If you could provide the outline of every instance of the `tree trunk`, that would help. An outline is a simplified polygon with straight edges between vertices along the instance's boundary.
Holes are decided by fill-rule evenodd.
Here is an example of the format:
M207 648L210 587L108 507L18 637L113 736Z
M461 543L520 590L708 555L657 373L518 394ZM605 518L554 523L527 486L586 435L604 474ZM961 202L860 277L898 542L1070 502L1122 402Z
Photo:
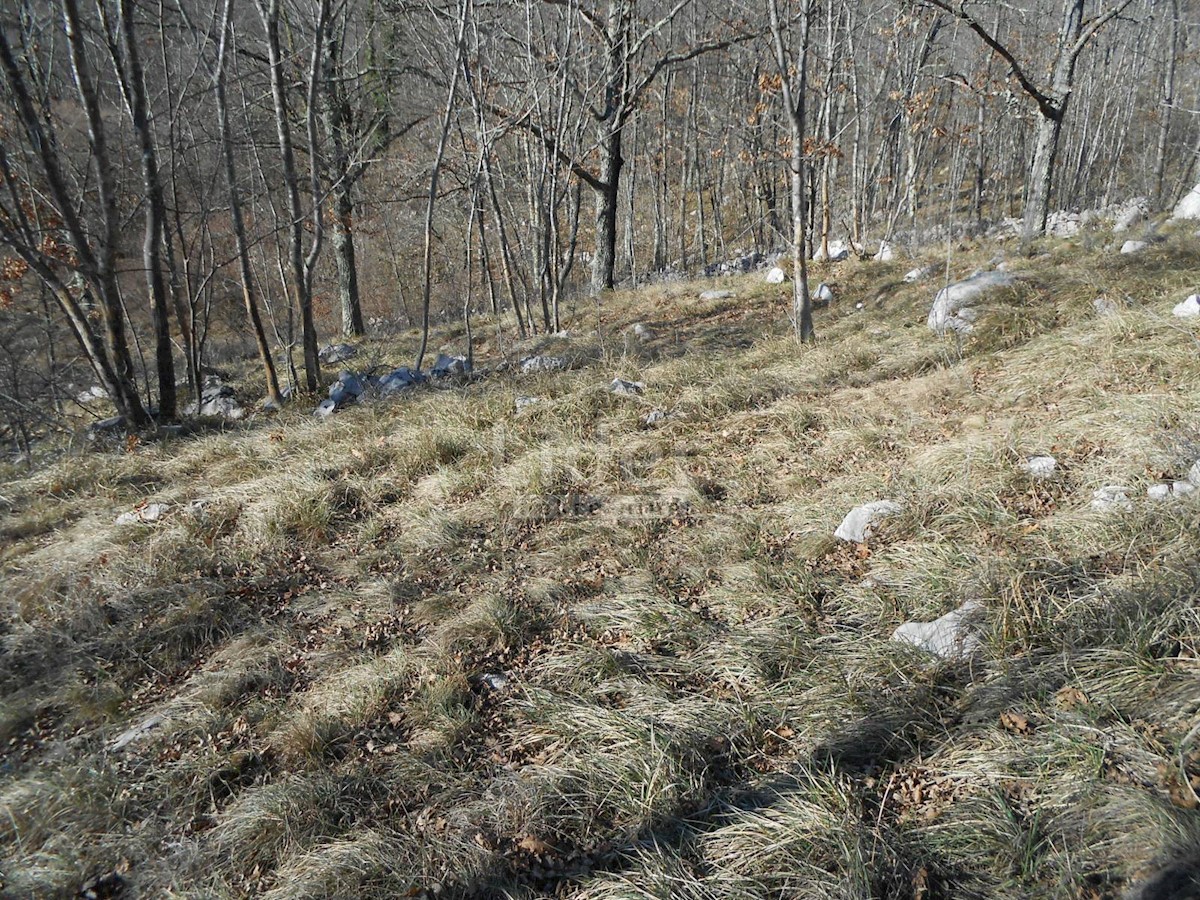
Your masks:
M620 125L616 123L603 123L599 137L601 187L595 191L596 208L595 229L595 245L592 263L592 289L596 293L614 288L615 280L616 247L619 204L619 181L624 162L622 154L622 134Z
M353 230L354 208L352 193L354 180L348 151L349 129L348 125L349 111L339 86L339 43L335 36L326 41L324 64L322 118L332 146L334 213L332 228L332 242L337 269L342 329L343 334L348 337L360 336L365 332L360 301Z

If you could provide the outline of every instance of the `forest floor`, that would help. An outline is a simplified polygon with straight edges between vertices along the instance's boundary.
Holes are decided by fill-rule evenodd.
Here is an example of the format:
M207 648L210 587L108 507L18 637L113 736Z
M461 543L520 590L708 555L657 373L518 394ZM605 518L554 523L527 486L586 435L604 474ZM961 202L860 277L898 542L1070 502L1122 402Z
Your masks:
M1200 286L1200 243L1188 230L1129 257L1088 236L1009 258L1020 285L994 295L968 340L934 338L924 323L937 284L986 264L995 247L958 247L931 282L900 283L915 262L846 262L813 274L833 282L838 301L816 314L817 344L798 346L786 317L788 288L763 285L761 276L661 285L584 302L544 351L571 357L569 371L526 376L504 366L492 322L477 321L479 378L441 383L315 420L310 404L234 425L72 453L33 473L5 472L0 493L0 895L209 898L560 897L587 898L1113 898L1174 859L1200 860L1200 494L1154 502L1147 487L1184 476L1200 454L1200 320L1174 320L1170 308ZM888 639L900 622L937 618L968 598L983 602L982 651L970 662L941 661ZM839 543L832 532L850 508L880 498L906 506L865 546ZM410 361L413 337L367 341L357 360ZM1129 509L1091 509L1093 490L1114 483L1129 487ZM156 523L115 525L117 515L151 501L170 505ZM1019 463L1046 452L1059 461L1053 477L1035 481ZM613 376L646 383L641 397L609 393ZM711 287L736 290L736 299L698 300ZM1121 306L1107 317L1092 308L1101 295ZM438 338L462 353L458 327ZM256 396L249 362L238 387ZM543 398L515 412L517 397Z

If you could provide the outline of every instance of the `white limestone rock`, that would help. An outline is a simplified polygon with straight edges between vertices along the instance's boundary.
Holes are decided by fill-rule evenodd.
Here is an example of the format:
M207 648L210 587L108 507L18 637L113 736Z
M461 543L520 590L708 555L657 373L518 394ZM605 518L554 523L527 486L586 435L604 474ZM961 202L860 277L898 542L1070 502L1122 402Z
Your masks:
M331 365L350 359L357 355L358 351L356 347L346 344L331 344L321 349L318 353L319 360L322 364Z
M169 503L151 502L135 508L131 511L123 513L116 517L114 524L121 526L141 524L151 524L160 520L170 509Z
M973 323L977 315L974 305L982 298L993 291L1014 285L1017 279L1012 274L1003 272L981 272L941 289L937 294L927 320L928 327L937 334L943 335L951 331L966 335L973 330Z
M653 409L645 417L644 422L646 426L651 427L658 425L665 421L667 417L665 411L658 409Z
M619 378L614 378L608 387L611 393L623 396L637 396L642 394L646 388L644 382L633 382Z
M1124 242L1119 252L1124 255L1134 254L1142 251L1148 246L1147 242L1136 240L1129 240Z
M1200 294L1193 294L1173 308L1173 315L1178 318L1194 318L1200 316Z
M521 365L521 373L530 374L561 371L566 369L568 365L567 361L564 357L552 356L533 356L522 360Z
M520 396L515 399L515 410L519 413L528 408L534 406L544 401L539 397L532 397Z
M895 253L894 249L890 243L885 241L880 244L878 252L873 257L874 260L880 262L892 262L895 258Z
M828 257L825 253L825 248L819 245L815 251L812 258L815 261L824 261L835 262L848 259L850 255L850 249L849 245L842 241L830 241L828 244Z
M1044 479L1049 478L1056 472L1057 462L1053 456L1043 455L1030 458L1020 463L1020 469L1034 479Z
M1119 485L1108 485L1093 491L1093 498L1090 504L1092 509L1100 511L1129 511L1134 507L1129 497L1129 488Z
M835 532L835 538L852 543L866 543L884 520L903 511L903 505L890 499L871 502L852 509L845 517Z
M785 270L777 266L769 269L765 276L765 283L772 285L778 285L784 283L786 276Z
M1173 219L1200 219L1200 184L1197 184L1189 193L1182 198L1173 211Z
M906 643L946 660L965 660L976 654L983 645L971 627L982 615L985 607L979 601L969 600L958 608L931 622L908 621L896 628L891 637L892 641Z
M699 294L698 299L707 302L712 302L736 298L736 292L729 290L709 290Z
M139 741L155 730L161 727L167 720L162 714L156 714L149 717L138 724L125 731L110 743L109 750L113 752L120 752L130 745Z

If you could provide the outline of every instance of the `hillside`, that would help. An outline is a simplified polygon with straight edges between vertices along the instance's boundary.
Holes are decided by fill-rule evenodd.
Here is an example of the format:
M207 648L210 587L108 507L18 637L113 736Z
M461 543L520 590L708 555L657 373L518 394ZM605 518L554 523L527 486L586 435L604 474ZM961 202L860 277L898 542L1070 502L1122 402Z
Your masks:
M10 471L0 486L0 742L0 894L15 897L231 897L916 898L1116 898L1176 859L1200 861L1200 602L1200 492L1154 500L1147 489L1185 478L1200 454L1200 319L1174 319L1171 307L1200 287L1200 244L1189 228L1128 256L1088 233L1006 261L1018 284L992 295L967 338L935 338L925 321L938 286L989 264L996 246L964 245L939 258L817 267L838 298L816 314L817 345L799 346L785 317L791 288L767 286L759 274L613 293L572 310L565 335L512 348L481 320L475 377L451 378L316 420L310 402L232 425L72 452L32 475ZM978 600L978 653L945 660L889 638L899 624L934 618ZM853 506L886 498L903 506L862 544L835 540L834 531ZM408 362L416 343L412 334L364 343L355 362ZM567 358L567 371L522 375L516 362L538 352ZM116 517L151 502L168 504L156 522L115 525ZM1094 490L1124 485L1129 502L1093 508ZM247 400L263 394L250 361L235 384ZM921 261L942 266L930 280L906 285L901 277ZM1057 460L1044 479L1020 466L1038 454ZM611 394L614 376L645 383L642 395ZM1179 888L1146 896L1195 896L1175 869ZM462 352L461 334L442 332L443 349ZM715 287L737 296L698 299Z

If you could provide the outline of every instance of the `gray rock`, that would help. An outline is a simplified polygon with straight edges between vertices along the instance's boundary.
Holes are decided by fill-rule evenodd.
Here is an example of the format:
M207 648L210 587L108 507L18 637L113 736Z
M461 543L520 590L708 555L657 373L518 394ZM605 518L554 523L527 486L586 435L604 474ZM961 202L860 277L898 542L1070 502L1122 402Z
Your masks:
M339 374L337 381L329 388L329 397L339 408L355 402L366 391L367 386L358 376L348 371L344 371Z
M884 520L903 511L903 505L897 502L888 500L881 500L868 503L852 509L845 517L835 532L835 538L852 543L866 543Z
M780 267L777 266L769 269L765 276L765 283L775 285L783 284L786 278L786 272Z
M160 520L171 508L167 503L154 502L142 505L129 512L123 513L116 517L114 524L121 526L125 526L141 524L151 524Z
M1187 478L1189 482L1198 487L1200 487L1200 458L1193 465L1189 471Z
M323 401L314 411L313 415L319 418L329 418L337 412L338 408L338 404L332 399L328 399Z
M647 414L644 420L645 425L650 426L654 426L660 424L665 421L667 417L665 411L658 409L654 409Z
M1189 193L1182 198L1173 211L1172 219L1200 219L1200 184L1197 184Z
M1133 240L1129 240L1124 242L1119 252L1124 255L1135 254L1145 249L1148 245L1146 241Z
M906 643L946 660L967 660L981 649L982 645L971 626L982 617L984 606L978 601L972 600L966 602L957 609L946 614L931 622L906 622L895 629L891 638L895 642Z
M419 374L412 371L409 367L405 366L392 371L379 378L378 387L381 396L389 396L414 387L422 380Z
M357 356L358 351L356 347L346 344L331 344L321 349L318 354L320 362L327 365L332 365Z
M633 336L642 342L647 342L653 339L654 333L648 326L643 323L637 323L632 326L631 331Z
M642 382L633 382L618 378L614 378L609 387L609 391L614 394L625 396L634 396L641 395L645 389L645 384Z
M825 248L819 245L815 251L812 257L814 261L827 261L834 262L848 259L850 255L850 248L844 241L830 241L828 244L828 254L826 257Z
M1108 485L1093 491L1093 498L1090 504L1091 508L1100 511L1127 511L1132 509L1133 505L1129 497L1129 488L1119 485Z
M1051 477L1056 470L1057 464L1055 457L1043 455L1032 457L1020 463L1020 469L1034 479L1045 479Z
M1200 316L1200 294L1193 294L1173 308L1173 315L1178 318L1192 318Z
M112 437L124 430L126 425L124 416L118 415L95 422L88 426L86 436L89 441L96 441L102 438Z
M521 365L521 373L526 374L532 374L546 372L553 372L565 370L568 366L568 362L564 357L552 356L533 356L522 360Z
M1097 315L1103 317L1108 317L1117 314L1120 308L1116 302L1106 297L1100 297L1093 300L1093 308Z
M943 288L937 294L927 320L928 327L941 336L950 331L964 334L973 331L973 322L976 317L974 306L981 298L996 290L1014 285L1017 279L1012 274L1003 272L983 272Z
M895 254L893 247L890 243L883 241L880 245L878 252L874 255L873 260L881 262L890 262L894 260Z
M242 420L245 416L245 410L233 396L219 396L205 401L199 411L199 415L209 417L217 417L232 420Z
M441 378L462 375L468 371L468 366L466 358L461 356L451 356L440 352L430 371L431 375L436 378Z
M129 745L141 740L153 731L159 728L166 722L166 718L160 714L155 714L127 730L117 737L109 746L110 751L119 752L125 749Z
M1172 493L1172 484L1157 484L1149 487L1147 491L1147 496L1151 499L1161 500L1162 499L1169 499Z
M903 281L910 284L925 280L933 276L937 271L938 266L930 265L912 269L904 276Z
M736 298L736 292L729 290L710 290L700 293L698 297L701 301L710 302Z
M834 301L834 295L832 289L828 284L821 282L818 287L814 295L814 300L821 304L827 305Z
M503 690L509 686L510 682L509 678L505 675L501 673L488 673L481 676L480 680L482 684L493 690L499 691Z
M1067 238L1077 235L1082 228L1081 214L1064 211L1055 211L1048 216L1046 226L1046 233L1051 236L1061 238Z

